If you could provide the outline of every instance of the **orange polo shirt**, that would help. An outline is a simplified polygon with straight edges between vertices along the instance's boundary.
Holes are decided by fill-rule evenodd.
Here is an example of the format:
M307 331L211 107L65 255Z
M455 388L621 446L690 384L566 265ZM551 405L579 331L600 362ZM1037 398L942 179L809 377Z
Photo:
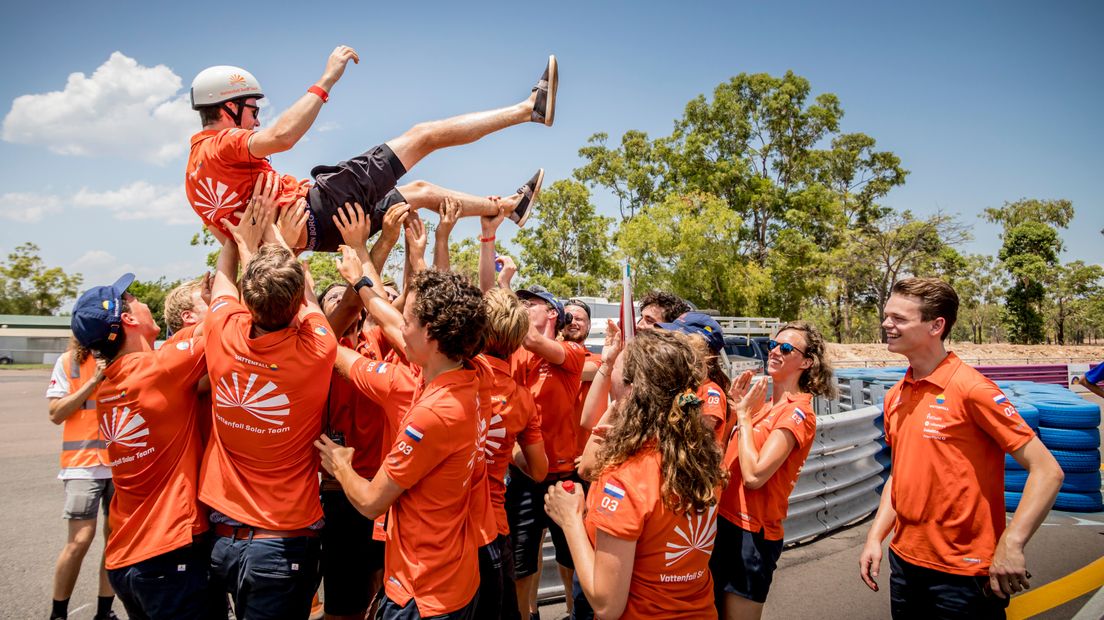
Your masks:
M697 395L702 401L702 415L714 430L714 434L719 443L723 444L723 436L728 414L727 407L727 398L720 386L714 382L708 380L697 390Z
M441 374L416 394L414 404L403 417L391 451L384 461L381 471L405 490L389 509L386 540L384 589L387 597L403 607L413 598L422 617L447 613L461 608L473 599L479 586L478 547L477 534L471 522L471 481L479 433L477 371L466 367Z
M743 485L739 461L738 429L733 427L724 462L730 474L730 481L721 497L720 513L728 521L750 532L758 532L762 529L766 540L782 540L784 536L782 523L787 514L790 495L815 439L816 419L813 411L811 393L787 394L777 403L766 402L762 409L752 417L753 440L757 450L761 450L774 430L788 432L796 439L796 444L782 464L763 486L757 489L749 489Z
M197 507L197 482L202 451L196 415L196 384L206 372L203 339L182 338L155 351L126 354L107 366L104 382L98 387L97 409L101 436L105 439L116 491L110 506L111 533L105 551L105 564L108 569L122 568L191 544L193 536L208 529L204 516Z
M255 158L249 152L248 143L253 131L238 128L219 130L204 130L193 135L185 176L185 192L189 203L205 224L212 225L224 233L229 234L221 220L229 216L236 225L236 218L231 217L234 212L245 208L246 203L252 196L257 179L264 174L274 171L268 160ZM290 175L278 176L280 187L276 202L281 206L291 204L306 195L311 185L309 180L300 180Z
M323 410L329 390L329 381L336 354L336 340L323 316L318 311L308 315L295 325L251 339L251 313L235 298L224 296L213 301L204 323L207 336L207 367L213 390L214 412L213 433L204 456L199 498L220 513L248 525L275 530L305 529L323 517L319 496L319 453L313 444L321 433Z
M520 349L511 356L511 364L515 380L529 389L533 396L541 422L541 428L549 464L549 473L561 473L574 471L574 461L578 453L578 440L579 420L575 413L575 404L581 384L581 377L586 351L582 345L572 342L557 341L566 356L562 364L556 366L542 357L525 349Z
M490 389L491 417L485 445L485 454L488 470L490 497L499 533L505 535L510 533L504 502L506 488L505 476L512 459L512 451L515 443L525 446L543 442L540 426L540 421L532 396L528 390L518 385L511 376L508 362L488 355L481 355L476 359L481 359L490 369Z
M974 576L987 575L997 541L1005 528L1003 455L1024 447L1035 435L1007 398L996 385L950 352L928 377L914 381L912 368L886 395L884 422L887 443L892 447L892 500L897 516L890 548L902 558L913 564L953 574Z
M637 541L627 603L621 619L698 618L717 618L713 593L713 583L708 564L712 553L717 529L717 506L700 513L674 513L663 503L661 457L654 445L637 453L621 464L603 472L590 490L585 524L591 544L595 543L597 529L622 540Z

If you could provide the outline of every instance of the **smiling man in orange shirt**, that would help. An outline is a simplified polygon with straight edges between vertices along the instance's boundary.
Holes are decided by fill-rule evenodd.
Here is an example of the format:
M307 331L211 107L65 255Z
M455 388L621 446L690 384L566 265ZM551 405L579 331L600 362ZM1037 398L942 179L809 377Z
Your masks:
M860 577L875 592L882 556L881 543L891 530L895 534L890 544L891 580L891 609L894 618L1004 618L1008 597L1030 586L1023 549L1052 506L1064 477L1057 462L996 385L945 349L944 342L957 318L958 296L948 284L935 278L909 278L895 283L883 314L889 351L907 356L910 365L905 377L885 395L885 439L892 449L892 470L860 559ZM1003 459L1008 452L1030 473L1022 499L1010 523L1005 527Z

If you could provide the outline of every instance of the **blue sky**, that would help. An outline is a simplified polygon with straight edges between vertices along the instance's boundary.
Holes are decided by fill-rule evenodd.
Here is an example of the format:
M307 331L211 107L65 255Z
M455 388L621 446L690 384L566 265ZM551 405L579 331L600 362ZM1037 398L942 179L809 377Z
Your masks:
M513 103L526 96L548 53L556 53L561 65L560 101L553 129L532 125L512 128L478 143L433 154L407 175L478 194L510 193L542 165L552 181L566 176L581 163L576 153L592 133L606 131L614 141L628 128L666 136L688 100L738 73L794 71L810 80L814 93L837 93L845 111L842 130L865 132L899 156L911 174L883 203L925 215L941 208L975 227L966 251L996 253L999 230L976 217L983 209L1023 197L1072 199L1076 212L1063 259L1099 262L1104 209L1098 187L1104 126L1096 110L1102 99L1104 5L1092 2L1050 3L713 3L595 2L462 4L408 3L402 6L200 2L186 3L19 3L6 9L0 32L0 54L5 60L0 100L4 123L0 154L0 256L26 240L38 244L47 263L84 273L90 286L132 269L142 278L191 276L202 270L205 250L187 245L199 224L180 191L188 134L198 129L198 119L186 104L187 88L196 73L212 63L241 65L257 75L268 95L262 120L269 122L317 79L333 46L346 43L359 50L363 62L348 69L306 140L272 161L279 171L304 176L317 163L333 163L393 137L415 122ZM614 216L617 206L609 196L595 196L601 211ZM453 235L476 235L475 225L460 225Z

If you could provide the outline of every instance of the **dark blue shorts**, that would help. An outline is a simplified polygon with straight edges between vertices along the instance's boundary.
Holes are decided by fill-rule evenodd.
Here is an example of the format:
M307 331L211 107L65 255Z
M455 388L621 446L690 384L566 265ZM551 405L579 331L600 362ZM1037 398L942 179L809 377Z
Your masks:
M414 599L410 599L405 606L400 606L385 596L382 597L376 615L376 620L476 620L475 612L478 598L478 592L471 602L460 609L448 613L425 617L421 616Z
M474 617L480 620L518 620L520 616L516 590L514 583L514 566L511 541L508 536L498 535L494 541L479 548L478 552L480 573L480 583L477 600L478 602Z
M765 604L773 578L773 574L783 547L783 540L766 540L762 532L751 533L719 516L714 549L710 561L710 568L713 576L715 598L719 611L723 611L725 593L732 594Z
M571 480L580 485L581 480L575 471L565 474L550 474L543 482L535 482L511 464L505 497L505 504L513 546L513 555L516 578L522 578L536 573L538 565L543 559L542 550L544 529L548 528L555 550L557 564L573 570L574 564L565 536L561 528L546 515L544 508L544 497L549 487L563 480Z
M237 539L224 536L216 536L210 556L210 576L213 586L230 594L237 617L252 620L275 620L289 618L307 618L320 580L320 538L314 537Z
M325 613L333 615L355 615L366 611L378 587L372 588L372 574L383 569L384 561L384 543L372 539L373 521L364 516L353 507L342 490L325 490L321 494L321 501L325 517L325 525L321 533L321 564L324 592Z
M310 171L316 182L308 193L307 200L310 211L307 226L307 250L333 252L343 242L339 231L331 219L345 203L360 203L370 220L372 234L382 229L383 216L392 205L405 200L395 188L397 180L407 172L400 160L386 143L372 148L362 154L333 166L316 166Z
M912 564L902 559L890 549L889 556L891 569L890 586L891 613L894 620L929 619L993 620L1005 618L1005 609L1009 603L1009 599L996 596L989 589L989 577L956 575Z
M108 571L108 578L113 589L132 620L169 618L180 619L205 619L217 617L226 618L225 594L221 598L221 610L218 603L219 597L209 588L208 575L209 547L198 540L195 544L174 550L129 566Z

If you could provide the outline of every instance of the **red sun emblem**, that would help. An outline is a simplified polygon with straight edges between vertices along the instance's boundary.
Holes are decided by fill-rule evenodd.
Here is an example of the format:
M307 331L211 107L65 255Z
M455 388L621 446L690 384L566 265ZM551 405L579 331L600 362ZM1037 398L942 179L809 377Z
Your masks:
M229 79L231 85L243 84L247 81L244 77L238 74L232 74Z

